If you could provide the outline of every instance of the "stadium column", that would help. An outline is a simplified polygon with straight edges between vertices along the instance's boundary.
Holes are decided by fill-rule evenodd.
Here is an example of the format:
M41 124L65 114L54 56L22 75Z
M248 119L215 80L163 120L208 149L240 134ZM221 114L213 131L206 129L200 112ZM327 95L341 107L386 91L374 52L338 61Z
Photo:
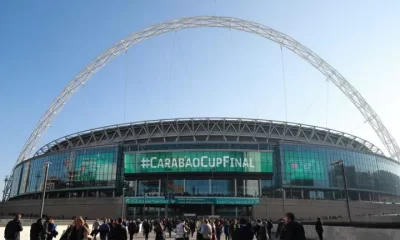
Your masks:
M242 196L244 196L242 197L246 196L246 180L243 179L242 181L243 191L242 195L243 194Z
M161 179L159 179L158 190L158 196L161 196Z
M138 190L137 180L134 180L134 196L137 197L137 188ZM133 209L133 214L136 219L136 205Z
M234 182L234 189L235 193L234 191L235 196L234 194L235 198L237 195L237 181L235 177Z
M237 180L235 177L234 182L234 188L235 192L234 193L235 195L233 196L237 197ZM238 208L239 207L235 206L235 217L237 220L238 216Z

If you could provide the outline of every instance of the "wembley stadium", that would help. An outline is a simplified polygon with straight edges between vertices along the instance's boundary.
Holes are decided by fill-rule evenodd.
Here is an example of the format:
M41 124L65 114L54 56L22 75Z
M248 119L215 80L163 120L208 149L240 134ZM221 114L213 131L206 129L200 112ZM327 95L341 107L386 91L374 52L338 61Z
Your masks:
M340 215L334 204L343 204L345 196L343 177L339 166L331 164L338 160L344 161L349 198L355 208L362 203L398 202L399 198L400 166L398 162L383 156L382 151L370 142L352 135L330 129L302 124L254 119L200 118L147 121L111 126L75 133L50 142L38 150L33 157L18 164L13 173L14 177L8 205L17 204L20 211L27 207L32 213L32 204L40 198L44 179L43 165L50 162L46 187L46 213L61 215L65 205L73 204L71 214L81 212L89 205L96 210L87 212L86 216L95 217L120 214L122 201L126 206L126 217L146 217L182 216L186 214L201 215L235 216L282 215L283 208L296 207L296 204L308 204L312 201L332 206L318 210L318 215ZM306 217L313 215L312 204L307 207L309 213L299 214Z
M178 19L157 24L131 34L103 52L74 77L55 99L39 121L24 145L9 176L5 181L0 213L7 216L20 212L25 216L36 217L44 203L44 214L58 217L85 216L89 218L133 217L206 216L273 218L278 219L287 211L295 212L298 218L348 219L400 212L400 147L373 109L349 81L317 54L288 35L258 23L232 17L199 16ZM315 68L331 83L341 91L358 110L377 135L385 148L383 151L367 140L339 131L305 124L256 119L230 118L199 118L158 120L128 123L87 130L62 137L37 149L41 139L55 118L75 93L84 86L91 77L113 59L141 41L166 33L184 29L201 27L223 28L247 32L274 42L295 54Z

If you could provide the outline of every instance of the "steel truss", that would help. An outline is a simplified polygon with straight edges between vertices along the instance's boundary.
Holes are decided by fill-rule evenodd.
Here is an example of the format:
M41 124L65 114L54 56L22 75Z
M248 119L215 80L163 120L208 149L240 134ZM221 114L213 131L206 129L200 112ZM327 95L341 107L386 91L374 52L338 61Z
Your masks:
M255 34L270 40L290 50L308 62L323 74L326 78L337 86L359 110L366 120L375 131L381 140L391 157L400 161L400 149L397 143L382 122L376 113L356 89L335 69L308 48L287 35L258 23L231 17L203 16L185 18L169 21L151 26L141 31L134 33L123 39L107 50L88 65L76 76L72 79L63 91L57 97L44 114L26 142L16 162L16 164L30 157L37 144L48 128L55 117L72 96L75 93L98 71L106 64L121 53L126 51L132 46L139 42L158 35L173 31L190 28L213 27L233 29L250 33ZM6 190L11 184L12 178L7 185Z
M230 118L191 118L189 119L171 119L139 122L103 127L80 132L65 136L47 144L37 151L34 155L34 157L46 154L104 145L137 144L167 143L190 142L226 142L259 143L270 143L287 142L308 143L329 146L340 147L349 149L375 153L382 155L383 153L380 149L371 143L365 140L349 134L329 129L309 125L278 121L254 119Z

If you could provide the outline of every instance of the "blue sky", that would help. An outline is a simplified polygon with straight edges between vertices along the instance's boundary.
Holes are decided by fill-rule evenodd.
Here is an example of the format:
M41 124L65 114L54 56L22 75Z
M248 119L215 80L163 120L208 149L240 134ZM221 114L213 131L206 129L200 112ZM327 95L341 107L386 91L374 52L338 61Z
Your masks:
M287 34L313 50L333 66L355 86L379 115L396 139L400 138L397 107L400 103L399 95L400 29L399 1L238 1L227 0L169 1L91 1L0 1L0 80L1 132L0 143L3 160L0 177L8 175L24 143L42 115L58 94L77 73L109 47L128 35L154 24L181 17L207 15L230 16L258 22ZM93 77L69 102L55 120L38 147L61 136L85 129L125 122L165 118L188 117L241 117L286 120L281 62L281 51L277 44L259 37L236 31L202 28L168 33L135 45L127 53L116 58ZM348 132L367 139L383 149L379 140L358 111L332 83L326 83L322 74L285 48L283 54L287 88L287 108L289 121L318 125Z

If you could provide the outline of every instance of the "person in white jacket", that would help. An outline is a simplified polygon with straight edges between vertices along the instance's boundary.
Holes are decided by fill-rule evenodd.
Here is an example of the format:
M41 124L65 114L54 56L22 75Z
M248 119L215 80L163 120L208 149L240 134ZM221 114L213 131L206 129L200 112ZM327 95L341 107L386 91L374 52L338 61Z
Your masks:
M176 240L184 240L186 231L185 228L185 220L184 222L183 218L179 224L177 224L176 229Z

